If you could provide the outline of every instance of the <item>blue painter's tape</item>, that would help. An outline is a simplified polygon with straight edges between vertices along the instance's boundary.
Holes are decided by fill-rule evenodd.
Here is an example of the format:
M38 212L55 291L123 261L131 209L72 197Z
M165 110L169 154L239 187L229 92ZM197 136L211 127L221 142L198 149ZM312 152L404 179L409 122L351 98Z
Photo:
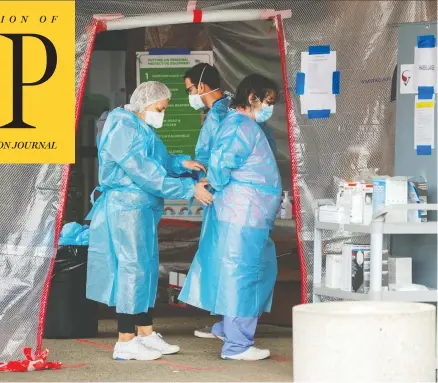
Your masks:
M338 71L334 72L333 71L332 82L332 93L335 94L340 94L340 72Z
M187 55L191 53L190 49L181 48L171 49L173 48L167 49L156 48L152 48L148 50L148 51L150 55Z
M330 111L329 109L326 109L322 110L308 110L308 117L309 119L328 118L330 117Z
M305 77L305 73L301 72L297 72L296 77L296 94L299 95L303 95L304 93Z
M417 47L420 48L434 48L436 45L436 39L434 35L425 35L421 36L417 36Z
M433 99L434 93L434 87L432 86L419 86L418 89L418 99Z
M325 45L321 46L309 46L309 55L324 54L330 54L330 45Z
M416 154L419 155L432 155L432 147L429 145L420 145L416 147Z

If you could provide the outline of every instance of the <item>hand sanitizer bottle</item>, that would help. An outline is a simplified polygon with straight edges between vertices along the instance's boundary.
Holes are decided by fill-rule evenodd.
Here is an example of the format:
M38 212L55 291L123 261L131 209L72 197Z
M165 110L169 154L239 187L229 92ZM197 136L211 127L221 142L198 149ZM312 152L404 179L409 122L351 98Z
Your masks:
M282 204L280 202L280 206L276 217L277 219L281 219Z
M285 195L282 202L281 215L281 219L287 219L285 220L292 219L292 204L289 199L288 191L284 191Z

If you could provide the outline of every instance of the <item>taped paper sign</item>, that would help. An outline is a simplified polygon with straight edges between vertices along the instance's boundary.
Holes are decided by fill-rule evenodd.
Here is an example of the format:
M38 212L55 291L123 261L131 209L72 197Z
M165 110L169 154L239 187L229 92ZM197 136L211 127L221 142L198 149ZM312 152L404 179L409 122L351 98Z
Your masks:
M431 150L435 148L434 126L435 104L435 96L430 100L423 100L416 96L415 97L415 107L414 130L414 147L419 155L431 155Z
M432 86L436 87L436 78L437 74L436 69L436 48L415 48L415 68L416 86Z
M301 52L301 71L297 75L297 92L300 96L302 114L308 114L309 118L328 118L330 114L336 112L336 94L339 94L339 85L340 79L339 72L336 72L336 51L330 51L330 46L309 47L309 52Z
M435 87L436 92L437 79L437 75L436 66L437 62L436 39L434 35L417 36L417 46L415 49L415 69L416 87Z

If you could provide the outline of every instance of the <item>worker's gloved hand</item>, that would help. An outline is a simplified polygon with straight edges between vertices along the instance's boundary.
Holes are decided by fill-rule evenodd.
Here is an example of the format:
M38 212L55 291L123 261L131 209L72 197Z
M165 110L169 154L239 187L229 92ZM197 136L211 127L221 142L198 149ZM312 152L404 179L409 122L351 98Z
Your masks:
M200 181L195 187L195 193L194 197L203 205L205 206L213 204L212 203L213 197L212 195L206 188L209 184L205 181Z
M185 169L195 171L202 171L206 172L206 169L203 164L197 161L193 160L185 160L182 165Z

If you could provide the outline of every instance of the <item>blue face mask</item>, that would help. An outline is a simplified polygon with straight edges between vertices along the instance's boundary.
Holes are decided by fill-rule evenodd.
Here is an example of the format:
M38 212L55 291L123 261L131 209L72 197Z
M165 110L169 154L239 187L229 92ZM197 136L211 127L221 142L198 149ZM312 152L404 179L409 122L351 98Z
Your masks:
M273 113L273 110L274 106L272 105L262 104L262 110L260 111L254 111L255 119L256 117L256 122L261 123L265 122L270 119Z

